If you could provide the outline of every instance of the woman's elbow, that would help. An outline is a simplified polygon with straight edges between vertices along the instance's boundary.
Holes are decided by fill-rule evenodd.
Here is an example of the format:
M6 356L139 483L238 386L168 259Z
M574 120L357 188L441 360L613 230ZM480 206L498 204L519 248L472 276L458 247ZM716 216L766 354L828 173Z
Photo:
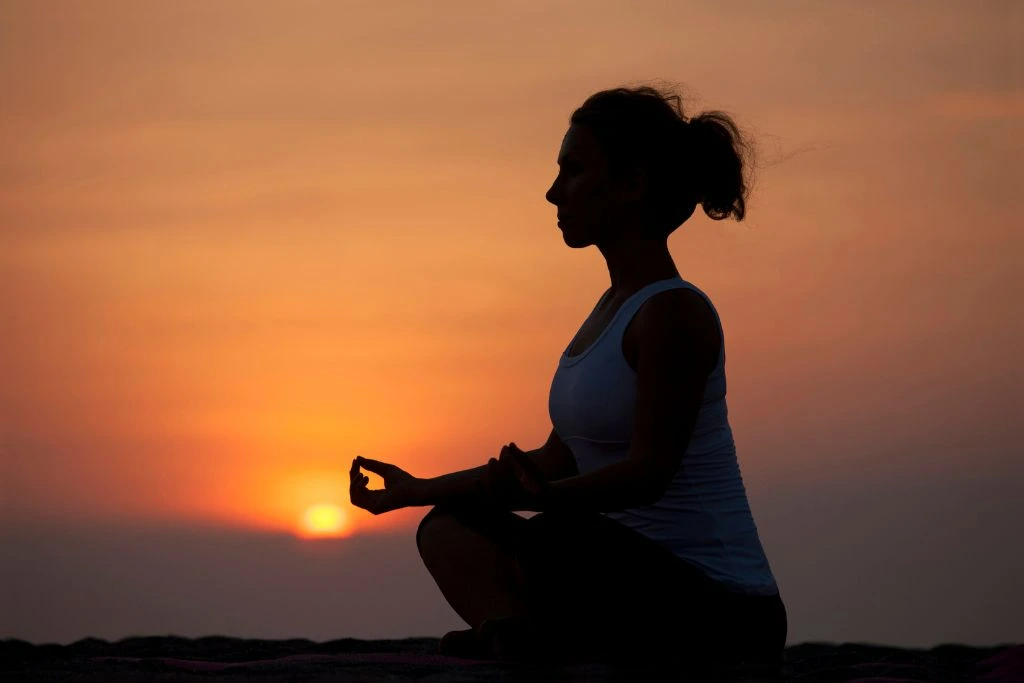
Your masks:
M664 495L668 487L669 482L660 477L645 477L640 480L636 489L636 497L638 501L638 505L652 505L658 502Z
M625 461L630 471L622 473L634 482L633 486L635 497L642 500L642 505L650 505L656 503L662 498L674 479L679 464L678 459L672 457L661 448L639 448Z

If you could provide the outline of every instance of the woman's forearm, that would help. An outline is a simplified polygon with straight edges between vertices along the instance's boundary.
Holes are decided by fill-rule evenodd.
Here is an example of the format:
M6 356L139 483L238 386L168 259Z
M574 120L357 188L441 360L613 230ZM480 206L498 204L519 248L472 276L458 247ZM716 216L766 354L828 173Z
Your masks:
M454 472L431 478L420 479L416 504L421 506L456 505L462 502L479 502L486 494L481 490L487 473L487 464L478 467ZM535 458L542 452L543 448L523 452L529 457Z
M420 493L416 505L456 505L461 502L479 498L480 494L479 483L486 472L486 464L478 467L454 472L431 478L421 479L419 487Z
M640 463L630 460L624 460L591 472L550 482L545 509L607 512L654 503L662 492L658 491L653 477L647 475Z

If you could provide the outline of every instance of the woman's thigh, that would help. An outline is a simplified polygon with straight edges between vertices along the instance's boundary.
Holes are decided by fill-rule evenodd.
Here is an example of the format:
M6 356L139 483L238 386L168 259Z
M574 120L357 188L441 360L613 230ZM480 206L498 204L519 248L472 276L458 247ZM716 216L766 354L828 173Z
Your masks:
M637 611L658 612L657 605L646 599L670 585L679 589L680 575L687 570L670 551L638 533L601 514L542 513L528 520L527 532L520 546L519 559L539 598L546 598L549 603L574 606L585 612L606 611L624 605L634 605ZM689 578L691 582L701 582L701 575L695 574Z
M513 556L521 544L527 529L527 520L513 512L480 503L467 503L454 506L436 506L429 511L420 522L416 535L416 543L422 555L423 551L424 535L428 530L432 522L440 517L451 517L468 529L487 538Z
M610 655L613 650L664 652L668 647L681 656L688 652L710 653L725 647L741 635L737 623L747 622L746 631L758 631L750 622L761 610L770 615L771 606L767 599L749 601L706 576L700 569L680 558L660 544L601 514L541 514L531 519L520 546L519 558L533 614L555 633L574 635L574 646L596 648Z
M494 541L517 560L530 609L538 624L565 647L616 657L616 651L634 654L645 651L691 657L696 653L713 655L729 649L738 654L751 653L769 658L783 650L786 634L786 613L779 596L746 596L733 593L663 546L599 513L541 513L527 519L508 511L476 504L454 507L436 507L423 519L417 532L417 545L433 518L449 514L470 529Z

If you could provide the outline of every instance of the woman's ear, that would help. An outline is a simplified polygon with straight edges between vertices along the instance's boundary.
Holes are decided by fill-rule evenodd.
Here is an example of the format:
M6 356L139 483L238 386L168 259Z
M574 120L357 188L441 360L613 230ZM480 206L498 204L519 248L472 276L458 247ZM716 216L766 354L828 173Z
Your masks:
M648 191L648 176L647 169L636 163L625 170L621 176L620 187L620 196L624 203L631 203L642 202L646 199Z

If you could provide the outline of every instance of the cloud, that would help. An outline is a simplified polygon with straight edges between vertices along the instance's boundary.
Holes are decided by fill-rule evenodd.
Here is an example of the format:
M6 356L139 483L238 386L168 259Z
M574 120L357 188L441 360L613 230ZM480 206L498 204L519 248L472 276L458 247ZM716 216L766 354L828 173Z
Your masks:
M936 111L942 115L959 119L976 120L1015 119L1024 118L1024 90L998 92L976 92L958 91L942 93L935 100Z

